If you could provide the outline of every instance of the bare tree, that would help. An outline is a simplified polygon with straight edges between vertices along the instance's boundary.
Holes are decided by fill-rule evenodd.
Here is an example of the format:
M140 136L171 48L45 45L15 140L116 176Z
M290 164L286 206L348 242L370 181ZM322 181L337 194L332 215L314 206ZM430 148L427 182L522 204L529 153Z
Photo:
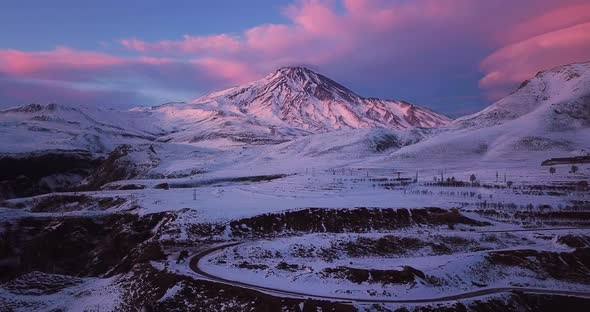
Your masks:
M553 167L550 167L549 171L552 176L556 171L557 170Z
M474 184L476 180L476 176L473 174L472 173L469 179L472 185Z

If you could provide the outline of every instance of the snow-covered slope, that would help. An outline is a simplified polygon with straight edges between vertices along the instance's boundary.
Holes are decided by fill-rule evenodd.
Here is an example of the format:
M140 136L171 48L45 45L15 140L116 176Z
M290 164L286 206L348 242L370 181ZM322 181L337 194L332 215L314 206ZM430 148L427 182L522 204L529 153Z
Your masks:
M467 161L486 160L493 161L510 158L515 159L546 159L549 155L566 156L590 149L590 63L567 65L541 72L531 79L525 82L513 93L478 113L458 119L440 131L440 133L420 143L400 150L395 155L405 159L410 158L423 159L430 162L434 159L462 162Z
M155 107L133 109L138 113L148 114L159 127L167 130L168 134L161 136L157 141L166 142L174 142L206 145L211 144L215 147L249 144L275 144L284 142L296 137L309 134L309 132L289 127L281 127L260 121L229 110L216 109L194 104L182 103L170 103Z
M451 126L460 128L471 127L487 127L501 124L518 119L523 128L537 127L552 130L561 130L581 128L590 126L590 63L580 63L567 65L540 72L534 77L522 83L518 89L508 96L502 99L478 113L460 118L454 121Z
M56 104L29 104L0 111L0 144L2 153L21 152L50 149L81 149L99 153L110 151L120 144L129 143L147 142L154 139L162 133L152 122L145 121L146 116L139 113L129 112L123 112L80 106L75 107Z

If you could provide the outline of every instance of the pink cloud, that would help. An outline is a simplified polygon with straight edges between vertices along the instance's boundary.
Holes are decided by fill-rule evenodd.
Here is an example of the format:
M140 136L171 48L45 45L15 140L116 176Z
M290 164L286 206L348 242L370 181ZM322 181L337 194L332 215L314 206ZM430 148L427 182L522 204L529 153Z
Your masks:
M112 103L137 103L138 99L144 101L162 90L163 96L173 95L175 89L180 94L191 94L195 96L206 91L224 86L230 81L243 82L253 77L249 68L241 63L228 61L221 59L205 58L194 61L184 61L171 58L144 56L122 58L102 53L75 50L64 46L53 50L30 52L14 50L0 50L0 88L3 92L0 98L19 105L18 99L24 102L39 101L59 101L72 103L78 100L83 100L93 104L112 99ZM179 100L179 97L167 98L158 97L158 101ZM118 101L115 96L122 96ZM134 95L136 100L131 102ZM1 102L2 107L7 103Z
M12 77L77 81L113 80L123 77L143 82L148 81L162 87L210 90L256 79L281 66L302 64L318 69L339 81L355 83L368 89L393 90L391 95L412 88L409 92L420 93L416 88L430 88L426 80L437 89L453 87L451 78L466 73L475 82L483 74L479 87L488 94L503 94L538 70L570 62L583 61L588 50L588 24L590 20L590 5L584 0L527 0L515 1L431 0L395 1L387 0L295 0L284 11L287 22L279 24L261 24L237 34L220 33L207 36L186 35L179 39L149 42L138 39L125 39L118 41L122 46L138 53L133 57L119 57L102 53L59 48L52 51L28 52L13 50L0 50L0 73Z
M529 78L539 71L570 63L590 61L590 22L589 22L538 35L519 42L508 45L496 51L482 61L481 67L486 74L478 83L481 87L493 93L496 98L502 94L506 94L510 87ZM498 92L498 88L505 92Z
M257 52L263 53L269 56L277 57L288 51L306 43L307 39L305 35L302 31L297 31L286 25L276 24L269 24L251 28L245 32L245 40L248 47Z
M281 24L264 24L245 30L240 36L231 36L226 33L203 37L184 36L183 40L167 40L155 42L147 42L136 39L126 39L119 41L123 46L136 51L149 54L164 54L176 55L183 54L218 59L223 58L229 61L241 61L253 66L264 68L269 64L289 65L292 61L319 65L343 60L354 53L372 58L376 53L370 50L377 48L373 44L400 39L405 40L405 30L415 31L417 26L421 27L430 25L434 22L443 24L470 10L473 2L465 0L418 0L410 2L396 2L381 0L346 0L341 3L333 0L301 0L287 7L284 11L291 23ZM396 50L406 49L402 46L396 46Z
M210 78L224 80L234 84L245 83L253 80L261 74L254 72L252 68L241 62L231 61L222 59L210 58L200 58L191 62L203 69Z
M485 76L479 80L479 85L484 91L488 99L496 100L506 95L511 91L521 82L529 78L538 71L569 63L588 61L589 37L586 24L590 22L590 6L585 0L565 0L559 1L539 0L533 4L523 1L522 6L516 6L510 14L511 18L495 29L490 29L489 33L491 40L487 42L493 47L493 51L480 62L480 68Z
M105 54L93 52L78 51L63 47L59 47L52 51L30 52L26 52L15 50L0 50L0 71L14 75L24 75L36 72L52 67L80 69L88 69L121 64L126 61L124 59Z
M171 64L177 62L177 61L171 58L160 58L154 57L142 56L136 59L140 63L155 65L160 65Z
M590 3L585 3L568 5L566 1L562 2L563 7L559 7L539 16L536 16L526 21L515 26L513 30L509 32L506 40L509 42L515 42L553 31L569 27L588 22L590 22Z
M287 16L292 20L294 24L303 29L310 35L332 35L343 30L342 26L342 17L335 13L334 7L332 1L329 2L317 0L307 0L296 5L292 5L287 8L286 11Z
M238 39L232 36L225 34L221 34L203 37L197 37L189 35L185 35L181 41L173 41L167 40L151 43L136 39L124 39L119 42L126 48L144 53L144 52L171 54L194 54L206 52L211 52L236 51L240 48L240 43Z
M150 44L144 41L133 38L131 39L125 39L119 40L119 43L125 47L129 49L134 50L141 52L147 52L149 47L151 46Z

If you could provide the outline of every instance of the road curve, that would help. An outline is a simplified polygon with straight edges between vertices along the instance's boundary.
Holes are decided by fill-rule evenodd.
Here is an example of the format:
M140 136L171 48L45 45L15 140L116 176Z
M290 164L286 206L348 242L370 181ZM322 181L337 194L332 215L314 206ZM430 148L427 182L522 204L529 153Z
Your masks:
M216 282L263 292L280 297L281 296L296 298L322 300L326 300L338 302L351 303L355 302L360 303L431 303L444 302L478 297L488 295L511 292L515 293L519 292L528 293L557 295L590 298L590 292L547 289L539 288L511 287L489 288L452 295L431 298L411 299L385 299L355 298L328 296L292 291L278 289L231 280L213 275L202 270L199 266L200 261L206 256L219 250L239 245L244 242L235 242L221 245L206 249L194 255L189 262L189 267L197 274L210 280Z

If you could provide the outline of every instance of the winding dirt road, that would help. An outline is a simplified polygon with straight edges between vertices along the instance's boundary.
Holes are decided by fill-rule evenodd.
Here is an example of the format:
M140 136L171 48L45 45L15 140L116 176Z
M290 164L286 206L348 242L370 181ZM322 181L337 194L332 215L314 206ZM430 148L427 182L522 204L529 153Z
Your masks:
M488 295L511 292L518 293L516 292L528 293L557 295L590 298L590 292L561 290L537 288L511 287L489 288L452 295L431 298L411 299L385 299L355 298L328 296L292 291L278 289L231 280L213 275L202 270L199 265L202 259L206 256L216 251L242 244L242 242L236 242L217 246L204 250L194 255L189 262L189 266L195 273L212 281L239 287L255 290L280 297L285 297L306 299L325 300L348 303L434 303L452 301L462 299L468 299Z

